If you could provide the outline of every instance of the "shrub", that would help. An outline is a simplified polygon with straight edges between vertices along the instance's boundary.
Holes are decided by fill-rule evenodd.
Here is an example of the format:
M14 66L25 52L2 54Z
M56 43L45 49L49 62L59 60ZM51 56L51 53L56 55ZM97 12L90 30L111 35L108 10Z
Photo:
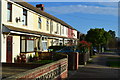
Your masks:
M81 40L78 44L78 49L82 52L80 53L84 53L88 52L92 44L87 42L87 41L82 40L82 42Z

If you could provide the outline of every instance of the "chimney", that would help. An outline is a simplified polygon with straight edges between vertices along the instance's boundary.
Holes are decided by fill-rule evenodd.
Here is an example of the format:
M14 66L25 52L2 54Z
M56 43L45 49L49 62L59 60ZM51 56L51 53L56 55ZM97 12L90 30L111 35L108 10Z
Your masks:
M44 4L37 4L36 7L43 11L44 11Z

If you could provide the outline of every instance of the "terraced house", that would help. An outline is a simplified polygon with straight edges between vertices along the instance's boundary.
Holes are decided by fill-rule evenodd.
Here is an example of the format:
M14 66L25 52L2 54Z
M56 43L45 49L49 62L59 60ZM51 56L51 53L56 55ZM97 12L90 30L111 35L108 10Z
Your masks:
M47 51L48 47L54 45L64 45L77 44L77 41L79 36L79 32L75 29L63 21L45 12L44 11L44 6L43 4L39 4L35 7L25 2L19 0L19 2L15 2L14 0L1 0L0 3L0 48L1 46L0 51L1 62L6 62L10 63L15 61L13 60L21 53L26 53L26 57L27 56L31 54L33 55L35 54L35 50L40 51Z

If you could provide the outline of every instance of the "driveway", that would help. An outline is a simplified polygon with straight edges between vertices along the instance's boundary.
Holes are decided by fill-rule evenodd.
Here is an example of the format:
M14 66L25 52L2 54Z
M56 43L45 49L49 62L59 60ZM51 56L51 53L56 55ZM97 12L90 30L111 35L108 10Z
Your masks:
M120 57L117 53L100 53L102 54L98 54L92 59L92 63L90 63L84 66L79 65L79 69L75 71L69 71L69 75L68 80L88 80L86 79L91 80L104 80L102 79L109 80L120 80L120 73L119 75L120 71L120 68L114 68L110 67L105 63L108 61L109 57L113 57L112 58L116 57Z

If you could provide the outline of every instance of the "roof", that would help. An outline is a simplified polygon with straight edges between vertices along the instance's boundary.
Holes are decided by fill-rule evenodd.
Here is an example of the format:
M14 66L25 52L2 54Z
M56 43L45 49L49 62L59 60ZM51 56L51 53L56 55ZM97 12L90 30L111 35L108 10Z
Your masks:
M11 31L15 31L19 32L28 33L39 35L47 36L54 37L64 38L78 40L75 38L70 38L58 35L51 34L42 32L36 31L25 29L20 28L11 26L4 25L3 28L3 33L11 33Z
M63 21L49 14L48 13L41 10L28 3L24 1L20 0L19 1L13 0L14 2L29 9L38 13L51 19L62 24L63 25L70 28L75 30L77 29L74 29L74 28ZM79 30L77 30L77 31L78 31Z

